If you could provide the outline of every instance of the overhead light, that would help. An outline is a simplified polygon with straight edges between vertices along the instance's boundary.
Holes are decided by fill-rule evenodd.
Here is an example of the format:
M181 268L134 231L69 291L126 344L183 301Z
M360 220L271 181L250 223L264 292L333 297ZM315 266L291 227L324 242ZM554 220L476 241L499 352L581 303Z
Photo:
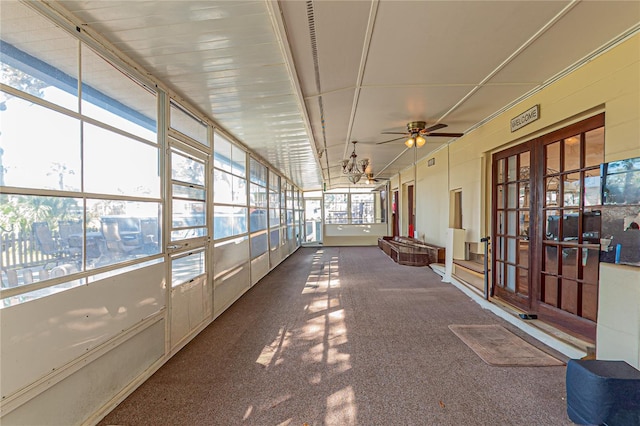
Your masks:
M419 148L423 146L426 142L426 139L422 136L420 135L415 138L415 139L416 146Z
M409 148L413 147L415 141L413 137L409 137L405 142L405 146L406 144L407 148Z
M356 147L357 141L353 141L353 151L349 158L341 161L342 168L344 174L346 174L349 181L354 184L360 181L361 178L369 163L367 159L359 161L357 160Z
M361 175L351 174L353 175L349 175L348 178L349 181L354 184L358 183L360 180L362 175L360 174Z

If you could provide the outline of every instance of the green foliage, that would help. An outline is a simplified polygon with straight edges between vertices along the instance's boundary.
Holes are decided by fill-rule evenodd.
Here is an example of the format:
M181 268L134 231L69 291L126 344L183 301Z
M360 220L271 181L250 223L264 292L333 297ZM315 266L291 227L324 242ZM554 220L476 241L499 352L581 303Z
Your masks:
M79 208L75 199L59 197L33 196L13 195L3 195L0 205L0 231L7 232L30 232L32 223L37 222L48 222L52 230L57 226L57 222L63 220L77 219L76 214Z

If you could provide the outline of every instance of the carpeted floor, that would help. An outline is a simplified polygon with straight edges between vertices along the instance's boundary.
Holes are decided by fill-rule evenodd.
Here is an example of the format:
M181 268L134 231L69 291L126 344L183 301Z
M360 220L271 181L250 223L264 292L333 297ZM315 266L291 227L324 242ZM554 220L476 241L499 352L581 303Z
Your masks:
M495 367L484 362L447 327L452 324L499 324L528 341L561 359L566 360L480 307L430 269L397 265L376 247L301 248L249 291L102 421L100 425L368 425L571 425L566 413L565 392L565 367Z

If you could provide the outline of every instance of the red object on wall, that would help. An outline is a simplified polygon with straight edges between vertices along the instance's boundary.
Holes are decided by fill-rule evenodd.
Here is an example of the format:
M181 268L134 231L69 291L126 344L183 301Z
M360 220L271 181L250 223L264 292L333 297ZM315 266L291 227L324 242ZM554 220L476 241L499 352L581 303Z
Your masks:
M414 225L412 224L410 224L408 228L409 236L409 237L413 237L414 235Z

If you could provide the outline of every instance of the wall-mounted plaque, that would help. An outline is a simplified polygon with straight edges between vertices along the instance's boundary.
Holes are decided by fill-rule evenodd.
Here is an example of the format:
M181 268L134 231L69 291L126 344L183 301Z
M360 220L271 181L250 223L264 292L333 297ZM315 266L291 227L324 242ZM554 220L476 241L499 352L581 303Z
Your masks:
M528 110L517 116L512 119L510 123L511 127L511 133L539 119L540 117L540 105L535 105Z

